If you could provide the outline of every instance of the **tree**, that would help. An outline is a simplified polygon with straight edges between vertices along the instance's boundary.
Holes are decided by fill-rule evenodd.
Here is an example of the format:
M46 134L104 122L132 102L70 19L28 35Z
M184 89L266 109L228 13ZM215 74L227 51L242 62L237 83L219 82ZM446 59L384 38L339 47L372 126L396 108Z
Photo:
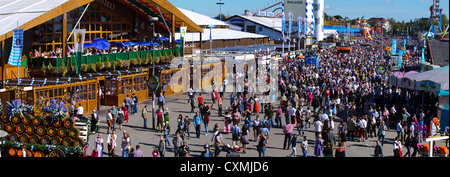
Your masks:
M220 14L216 16L215 19L220 20L225 20L226 18L227 17L223 14Z
M333 17L338 20L342 20L344 18L340 15L337 15L333 16Z

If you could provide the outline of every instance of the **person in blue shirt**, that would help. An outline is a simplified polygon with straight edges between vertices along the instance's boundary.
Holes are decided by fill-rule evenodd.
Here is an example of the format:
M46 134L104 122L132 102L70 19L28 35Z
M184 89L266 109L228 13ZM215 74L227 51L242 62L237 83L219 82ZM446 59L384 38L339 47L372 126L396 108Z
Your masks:
M200 138L200 130L202 122L202 118L197 111L196 114L193 118L193 122L195 129L196 133L196 137L199 138Z
M161 94L160 92L160 96L158 98L158 104L162 109L163 111L164 109L165 99L162 92Z
M230 105L233 105L233 103L235 99L235 96L233 91L230 95Z

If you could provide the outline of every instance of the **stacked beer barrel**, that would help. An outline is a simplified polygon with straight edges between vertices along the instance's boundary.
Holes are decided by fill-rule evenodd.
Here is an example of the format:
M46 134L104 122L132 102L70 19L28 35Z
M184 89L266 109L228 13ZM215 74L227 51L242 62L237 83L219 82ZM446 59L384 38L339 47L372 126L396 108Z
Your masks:
M8 132L7 140L14 142L48 145L63 146L82 146L84 141L79 138L80 130L74 127L75 126L75 122L73 118L66 118L62 120L56 120L49 116L45 117L39 116L33 116L29 114L26 114L22 117L14 117L10 120L6 116L2 116L0 123L0 129ZM22 150L18 148L11 148L8 153L13 156L22 156ZM44 153L39 151L31 152L27 152L28 156L43 157Z

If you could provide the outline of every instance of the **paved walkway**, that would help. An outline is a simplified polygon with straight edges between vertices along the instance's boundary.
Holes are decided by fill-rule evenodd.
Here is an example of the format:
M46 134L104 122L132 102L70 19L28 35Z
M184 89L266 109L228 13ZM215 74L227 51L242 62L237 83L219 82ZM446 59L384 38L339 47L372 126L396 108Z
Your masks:
M143 151L145 157L151 157L152 149L158 146L161 134L149 128L152 128L151 113L151 106L152 102L150 99L138 104L138 114L131 116L128 124L124 123L122 130L116 129L118 137L117 144L116 155L121 156L120 146L123 135L123 131L129 132L131 139L131 147L135 147L138 143ZM193 157L199 157L202 151L204 146L207 142L212 145L211 139L213 134L212 129L217 122L220 130L223 131L223 117L218 117L217 107L215 110L211 110L212 115L210 117L209 130L209 134L205 135L204 125L202 123L201 131L201 135L199 139L195 137L195 130L192 123L190 128L191 136L190 140L186 139L191 151L190 155ZM177 123L176 119L180 113L184 118L187 114L192 121L192 117L196 114L190 113L190 107L187 102L188 97L187 92L183 94L177 94L166 97L166 103L165 107L168 107L170 111L170 122L171 130L170 135L171 145ZM378 137L374 137L362 142L356 141L346 142L345 148L347 157L373 157L374 153L374 148ZM292 151L283 149L284 134L282 128L272 128L270 132L270 137L266 154L267 157L288 157ZM99 131L96 133L101 133L104 141L104 146L103 153L107 158L107 145L106 143L107 133L106 115L111 106L101 106L101 110L99 113L100 122L99 123ZM393 144L396 134L395 130L387 130L384 147L383 149L385 156L393 156ZM246 154L239 152L241 157L258 157L258 153L256 150L256 143L253 138L253 127L249 135L250 143ZM312 124L311 127L306 129L305 133L309 141L309 146L308 157L314 157L313 147L314 141L314 127ZM141 111L145 105L148 105L149 114L148 125L149 129L143 128L143 120L141 116ZM89 156L95 145L94 140L98 134L91 134L89 140L90 145L86 151ZM229 94L224 94L223 108L230 107ZM232 144L231 134L223 134L225 144ZM204 93L202 95L207 103L212 104L210 94ZM174 154L169 147L166 153L166 157L173 157ZM302 155L300 146L297 146L297 157ZM335 120L335 135L340 120ZM223 158L227 152L221 152L219 156ZM445 144L445 141L439 141L438 145ZM333 154L338 145L336 144L333 150ZM273 106L278 109L278 103ZM404 148L402 153L406 153L406 148ZM293 133L298 134L295 128ZM283 115L282 123L285 124ZM297 140L301 141L300 136ZM259 117L263 117L262 113Z

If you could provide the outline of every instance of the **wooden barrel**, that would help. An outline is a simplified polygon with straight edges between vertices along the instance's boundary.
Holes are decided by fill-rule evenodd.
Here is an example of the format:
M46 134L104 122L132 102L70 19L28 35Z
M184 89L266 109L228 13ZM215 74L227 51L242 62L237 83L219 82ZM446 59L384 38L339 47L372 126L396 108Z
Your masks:
M11 142L12 141L19 141L19 136L16 132L14 132L12 133L8 136L8 138Z
M74 118L67 118L63 120L64 127L67 127L65 128L70 129L74 127L75 123L73 119Z
M40 139L41 139L38 135L34 134L29 137L29 142L33 144L39 144L40 143Z
M34 157L43 157L46 155L41 151L35 151L34 153Z
M10 156L14 157L18 155L17 154L16 148L10 148L8 152Z
M83 140L79 138L75 138L74 142L73 143L74 146L82 146L83 144Z
M73 142L73 141L70 137L66 137L62 140L61 145L66 146L72 146Z
M35 125L31 124L27 126L26 129L26 133L30 135L34 134L36 132L36 128Z
M34 157L34 153L30 150L25 151L27 152L27 157Z
M52 119L54 119L50 116L45 116L47 117L43 118L42 123L43 125L48 127L49 126L52 124Z
M39 126L41 123L43 118L41 117L43 116L37 115L39 116L34 116L36 117L32 118L32 124L36 126Z
M41 139L41 144L47 145L50 144L51 140L50 142L51 138L47 135L44 135Z
M79 129L75 128L72 128L71 130L70 128L69 135L71 138L78 138L80 133Z
M57 129L54 127L51 126L47 128L47 134L52 137L56 135L57 133Z
M19 138L19 141L23 143L28 143L29 139L29 138L28 134L27 134L23 133L25 134L21 134Z
M22 149L18 149L20 148L16 149L16 153L18 157L23 157L23 154Z
M32 120L32 116L29 114L24 114L23 118L22 119L22 123L26 125L30 124Z
M5 131L6 131L10 133L14 131L15 129L15 124L12 122L8 122L10 123L7 123L5 127Z
M11 121L16 124L21 123L21 118L16 116L12 118Z
M67 136L67 132L68 132L66 128L64 127L60 127L58 130L57 135L58 133L58 137L59 135L62 139L63 138Z
M61 143L61 138L57 136L53 137L51 140L51 144L54 145L60 145Z
M62 120L58 119L54 119L53 122L53 126L57 127L57 128L61 126L63 124Z
M36 133L41 136L45 135L47 131L46 127L43 125L41 125L36 128Z
M21 134L25 132L26 128L24 124L20 123L16 125L15 129L17 133Z
M4 123L8 123L9 121L8 115L7 117L5 112L2 116L2 118L1 118Z

